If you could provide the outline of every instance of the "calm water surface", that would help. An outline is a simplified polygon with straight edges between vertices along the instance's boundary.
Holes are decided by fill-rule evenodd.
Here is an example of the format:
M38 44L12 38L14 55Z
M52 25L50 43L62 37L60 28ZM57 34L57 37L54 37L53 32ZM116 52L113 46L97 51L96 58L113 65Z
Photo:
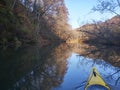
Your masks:
M52 46L39 48L39 46L35 46L27 47L15 50L7 49L9 50L1 50L0 55L0 90L84 90L84 87L87 79L92 68L92 67L96 67L99 72L108 85L113 89L110 90L120 90L120 48L118 47L99 46L85 45L70 45L62 44L58 46Z
M64 76L64 79L62 83L57 87L52 90L84 90L85 83L93 66L97 68L97 69L100 73L101 75L107 83L111 85L115 88L115 87L119 87L120 90L120 83L116 85L117 84L115 84L117 80L120 76L120 72L114 75L112 75L113 73L118 71L119 69L120 71L120 68L115 67L110 64L105 62L105 61L97 59L98 60L89 59L91 58L86 58L82 56L78 56L78 54L76 53L72 53L70 57L67 60L67 70ZM117 90L116 88L115 90Z

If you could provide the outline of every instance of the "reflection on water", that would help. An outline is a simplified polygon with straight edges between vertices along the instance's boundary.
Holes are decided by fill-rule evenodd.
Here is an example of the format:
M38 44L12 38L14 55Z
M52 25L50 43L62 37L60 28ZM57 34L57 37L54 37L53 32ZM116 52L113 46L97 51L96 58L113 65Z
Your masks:
M70 45L62 44L58 46L57 47L52 45L51 46L39 48L39 46L35 46L24 48L19 49L17 50L13 50L1 51L0 54L0 90L14 90L12 89L19 90L84 90L84 87L89 74L92 67L95 66L103 78L112 88L112 90L119 90L120 88L120 67L119 69L120 61L119 59L120 57L119 49L113 48L108 49L108 47L102 46L104 47L100 46L80 45Z
M102 60L97 59L95 60L89 59L91 58L86 58L82 56L78 56L78 54L73 53L71 57L67 60L68 62L67 68L68 68L66 73L64 77L64 80L60 86L55 88L55 89L52 90L84 90L84 87L85 83L82 83L86 81L93 66L95 66L101 75L107 83L113 86L116 86L113 88L119 87L120 90L120 83L117 83L117 86L116 84L117 80L120 76L120 72L119 72L115 74L114 73L118 71L119 69L120 71L120 68L114 67L110 64L109 64ZM115 90L114 88L113 90Z
M50 90L51 87L56 86L62 82L64 75L66 67L66 59L69 57L70 53L70 48L69 50L67 45L62 45L61 45L56 48L55 47L51 45L52 46L39 48L39 46L23 48L18 50L13 50L1 51L0 56L0 90L5 90L9 89L11 90L15 89L20 90ZM64 46L64 48L62 47ZM62 64L62 68L61 66Z
M91 86L90 87L89 85L88 90L108 90L108 89L102 86L98 85L93 85Z
M91 45L84 44L75 46L73 44L74 50L74 52L76 52L83 56L88 57L94 59L101 59L105 60L105 61L110 63L115 66L120 67L120 47L107 46L99 45Z

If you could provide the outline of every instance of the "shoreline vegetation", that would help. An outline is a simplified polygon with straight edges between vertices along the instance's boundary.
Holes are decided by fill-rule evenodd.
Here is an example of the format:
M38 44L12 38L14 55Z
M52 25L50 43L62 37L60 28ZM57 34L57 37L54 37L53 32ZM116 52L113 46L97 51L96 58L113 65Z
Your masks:
M68 19L68 14L67 9L65 5L63 0L55 0L55 3L54 0L45 0L42 2L38 0L11 0L5 1L7 0L1 0L0 3L0 46L7 47L20 47L23 45L28 44L32 44L36 43L40 45L41 46L48 45L54 43L54 42L57 43L65 41L66 39L70 37L70 33L69 33L71 26L67 23Z
M76 30L79 34L84 43L97 44L101 44L109 46L120 46L120 34L119 36L120 32L120 17L118 16L116 16L112 18L108 20L107 20L104 22L95 22L95 20L93 24L88 24L84 25Z
M5 48L9 47L13 47L18 48L24 45L39 44L39 46L43 46L50 45L50 44L64 42L69 44L72 43L80 43L78 44L85 43L96 44L101 44L111 46L120 46L120 34L120 16L116 16L104 22L100 22L93 21L93 23L91 24L86 24L74 30L71 30L71 26L68 23L68 12L64 2L64 0L54 0L45 0L42 2L38 0L11 0L7 1L5 0L1 0L0 3L0 47Z

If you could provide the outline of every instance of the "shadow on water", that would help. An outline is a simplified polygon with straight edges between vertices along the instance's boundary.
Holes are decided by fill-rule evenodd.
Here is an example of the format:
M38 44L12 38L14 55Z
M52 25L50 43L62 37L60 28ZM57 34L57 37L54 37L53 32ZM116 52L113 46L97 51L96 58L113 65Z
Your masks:
M0 89L3 90L11 90L15 89L20 90L49 90L52 86L56 86L57 85L61 82L65 72L66 66L66 61L65 61L69 56L69 50L67 45L60 45L60 46L56 48L56 46L52 45L49 46L40 48L39 46L31 46L22 48L17 50L9 49L5 51L1 51L0 54ZM62 64L62 68L60 64L60 62ZM66 54L66 55L64 54L65 52Z
M3 90L14 90L12 89L19 90L84 90L84 88L85 84L90 72L91 68L94 66L96 67L105 81L110 84L113 88L116 87L120 89L120 61L120 55L119 51L120 49L117 47L112 48L114 47L109 48L109 47L102 46L82 45L72 45L62 44L58 46L53 45L49 46L40 48L39 46L32 46L23 48L16 50L12 50L10 49L5 51L1 51L0 54L0 89ZM117 89L113 89L111 90L115 90Z

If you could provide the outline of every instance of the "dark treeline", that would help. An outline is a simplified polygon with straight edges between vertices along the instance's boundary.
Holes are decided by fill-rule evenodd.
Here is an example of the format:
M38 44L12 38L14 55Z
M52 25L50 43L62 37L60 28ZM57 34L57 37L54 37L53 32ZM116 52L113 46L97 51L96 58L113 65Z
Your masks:
M16 50L11 49L13 48L8 48L7 52L6 50L0 52L0 57L1 61L0 66L0 86L1 90L8 90L8 89L12 90L16 89L23 90L27 89L28 90L50 90L51 88L61 84L63 81L64 75L66 71L67 63L66 59L67 61L68 56L70 56L71 52L69 48L69 46L64 43L56 47L56 45L51 45L42 47L36 46L22 47ZM23 81L23 77L24 79L26 81ZM62 64L62 68L61 66Z
M67 33L70 28L70 27L67 22L68 20L68 14L67 9L64 3L64 0L0 0L0 44L4 46L20 46L25 43L29 43L38 42L41 44L45 44L49 42L49 43L53 41L63 41L67 39L70 35L68 34Z

